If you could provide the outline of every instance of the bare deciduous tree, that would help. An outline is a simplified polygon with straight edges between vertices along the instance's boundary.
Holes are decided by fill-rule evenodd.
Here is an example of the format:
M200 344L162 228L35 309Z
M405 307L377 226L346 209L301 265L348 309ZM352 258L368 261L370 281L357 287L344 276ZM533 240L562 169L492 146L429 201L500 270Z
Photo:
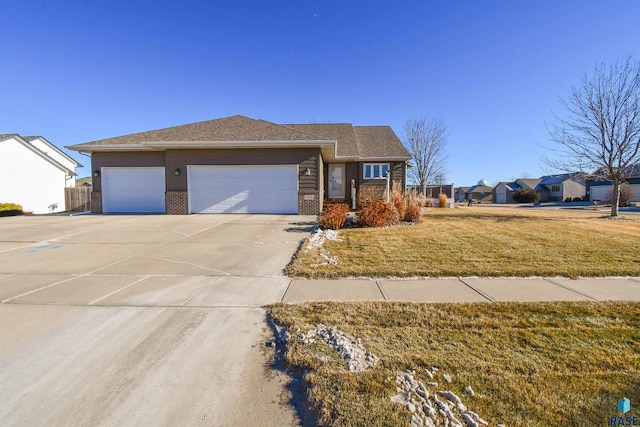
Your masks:
M569 172L578 171L588 176L612 180L612 203L611 216L616 217L619 213L618 209L621 185L636 169L635 165L640 162L640 63L632 63L630 56L611 65L599 64L591 75L584 74L580 86L572 87L569 99L561 99L561 104L565 113L564 118L556 117L559 123L549 130L551 139L559 148L552 149L557 157L544 159L545 163L553 168Z
M424 189L426 185L436 184L438 180L444 181L447 170L447 153L446 128L440 120L436 119L412 119L407 121L404 128L403 142L412 157L413 167L409 168L408 172L410 180L419 185Z

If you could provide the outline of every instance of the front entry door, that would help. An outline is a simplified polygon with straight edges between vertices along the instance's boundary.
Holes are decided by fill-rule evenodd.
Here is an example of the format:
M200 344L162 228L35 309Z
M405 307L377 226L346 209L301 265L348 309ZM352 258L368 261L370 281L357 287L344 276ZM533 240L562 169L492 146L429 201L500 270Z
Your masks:
M329 164L328 171L329 176L328 183L328 198L345 198L345 164Z

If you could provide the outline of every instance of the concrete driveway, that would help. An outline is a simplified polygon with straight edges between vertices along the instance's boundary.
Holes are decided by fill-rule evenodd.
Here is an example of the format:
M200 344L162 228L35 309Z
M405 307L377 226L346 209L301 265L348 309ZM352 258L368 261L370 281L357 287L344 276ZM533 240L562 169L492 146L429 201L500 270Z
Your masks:
M311 226L314 217L257 215L121 216L39 216L0 219L0 417L5 425L269 425L278 426L299 424L280 376L268 368L272 357L265 345L271 335L265 323L263 305L281 300L290 282L282 272Z

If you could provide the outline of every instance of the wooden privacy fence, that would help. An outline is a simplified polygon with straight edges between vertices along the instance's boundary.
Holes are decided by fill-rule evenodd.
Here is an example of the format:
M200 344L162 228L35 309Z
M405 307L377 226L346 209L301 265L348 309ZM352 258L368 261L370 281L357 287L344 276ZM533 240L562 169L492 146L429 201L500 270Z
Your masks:
M82 212L91 210L91 187L70 187L65 189L65 211L70 212Z
M407 190L411 189L415 191L419 194L423 194L426 198L438 198L439 194L442 193L446 194L449 198L453 198L453 194L452 190L453 188L453 184L444 184L442 185L428 185L425 187L418 185L407 185Z

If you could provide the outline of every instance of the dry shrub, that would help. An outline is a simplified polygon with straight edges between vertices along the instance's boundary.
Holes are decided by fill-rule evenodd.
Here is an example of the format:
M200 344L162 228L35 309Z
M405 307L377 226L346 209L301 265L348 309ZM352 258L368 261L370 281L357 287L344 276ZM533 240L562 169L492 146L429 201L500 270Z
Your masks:
M362 206L365 202L369 201L380 200L384 200L385 192L385 187L377 186L372 186L368 187L362 187L359 189L358 196L359 201L357 206Z
M336 230L342 228L347 221L347 217L349 210L348 204L340 203L332 204L325 207L325 208L318 218L318 222L319 226L323 229L329 229Z
M429 208L434 206L433 200L430 198L426 198L425 197L423 206Z
M416 223L422 223L421 205L421 201L419 196L412 192L409 192L406 196L406 207L404 216L404 220L409 222Z
M446 194L442 193L438 195L439 207L442 208L446 208L447 206L448 198Z
M397 224L399 220L399 216L395 207L392 203L388 203L382 200L369 200L362 203L361 209L359 215L359 220L362 225L369 227L380 227L390 225Z

